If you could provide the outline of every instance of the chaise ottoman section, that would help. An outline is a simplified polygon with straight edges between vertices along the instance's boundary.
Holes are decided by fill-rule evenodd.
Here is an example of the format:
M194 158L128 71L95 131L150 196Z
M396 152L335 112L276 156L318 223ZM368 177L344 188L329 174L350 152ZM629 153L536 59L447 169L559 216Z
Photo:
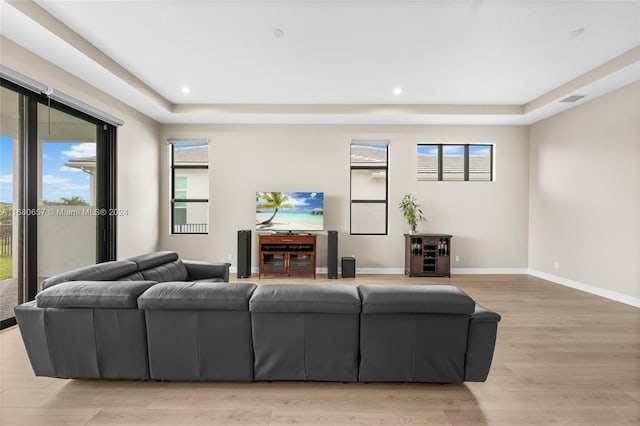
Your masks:
M250 314L248 309L249 299L256 288L255 284L238 283L168 282L158 284L141 295L138 301L139 308L144 310L146 318L150 373L151 378L159 380L214 380L247 381L253 380L253 357Z
M355 382L358 377L358 347L360 300L356 287L347 285L263 285L257 288L250 301L250 309L252 317L253 341L255 359L254 368L255 380L295 380Z
M360 357L359 380L363 382L418 382L457 383L464 381L465 363L465 355L470 314L474 312L475 302L465 293L457 287L441 285L416 286L412 285L362 285L358 287L362 301L362 309L360 335Z

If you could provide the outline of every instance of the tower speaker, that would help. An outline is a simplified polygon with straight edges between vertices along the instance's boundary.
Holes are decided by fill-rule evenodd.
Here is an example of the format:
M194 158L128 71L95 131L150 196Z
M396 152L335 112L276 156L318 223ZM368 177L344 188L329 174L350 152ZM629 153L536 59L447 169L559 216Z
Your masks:
M338 231L328 231L328 235L327 262L327 271L329 279L338 279Z
M238 243L237 266L237 278L249 278L251 275L251 230L238 230Z

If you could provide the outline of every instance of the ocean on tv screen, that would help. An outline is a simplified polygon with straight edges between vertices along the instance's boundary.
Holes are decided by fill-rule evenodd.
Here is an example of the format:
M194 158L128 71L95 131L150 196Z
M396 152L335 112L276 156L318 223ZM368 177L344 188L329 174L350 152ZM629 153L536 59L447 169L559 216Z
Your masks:
M320 231L324 229L324 194L320 192L256 192L256 231Z

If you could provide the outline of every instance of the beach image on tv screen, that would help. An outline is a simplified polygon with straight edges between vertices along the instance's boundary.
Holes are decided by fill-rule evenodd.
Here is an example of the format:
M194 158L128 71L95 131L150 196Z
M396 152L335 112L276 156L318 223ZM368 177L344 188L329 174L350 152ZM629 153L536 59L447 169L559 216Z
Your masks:
M324 196L322 192L256 192L256 231L321 231L324 227Z

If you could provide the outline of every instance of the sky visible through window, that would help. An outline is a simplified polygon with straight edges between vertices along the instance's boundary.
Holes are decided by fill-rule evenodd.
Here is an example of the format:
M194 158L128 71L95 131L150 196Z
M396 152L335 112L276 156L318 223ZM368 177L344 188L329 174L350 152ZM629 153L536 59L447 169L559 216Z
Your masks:
M13 194L12 186L13 178L13 148L12 139L8 137L0 135L0 202L12 204Z
M95 161L96 151L96 143L58 142L43 142L42 147L42 192L43 200L57 202L62 198L81 197L86 201L90 201L90 179L89 174L78 169L65 166L71 159L93 157ZM13 203L13 147L12 138L5 136L0 136L0 203Z
M490 153L490 147L486 145L469 145L469 155L488 156ZM464 155L464 145L443 145L443 155ZM421 144L417 146L417 153L425 155L438 155L438 145L423 145Z

